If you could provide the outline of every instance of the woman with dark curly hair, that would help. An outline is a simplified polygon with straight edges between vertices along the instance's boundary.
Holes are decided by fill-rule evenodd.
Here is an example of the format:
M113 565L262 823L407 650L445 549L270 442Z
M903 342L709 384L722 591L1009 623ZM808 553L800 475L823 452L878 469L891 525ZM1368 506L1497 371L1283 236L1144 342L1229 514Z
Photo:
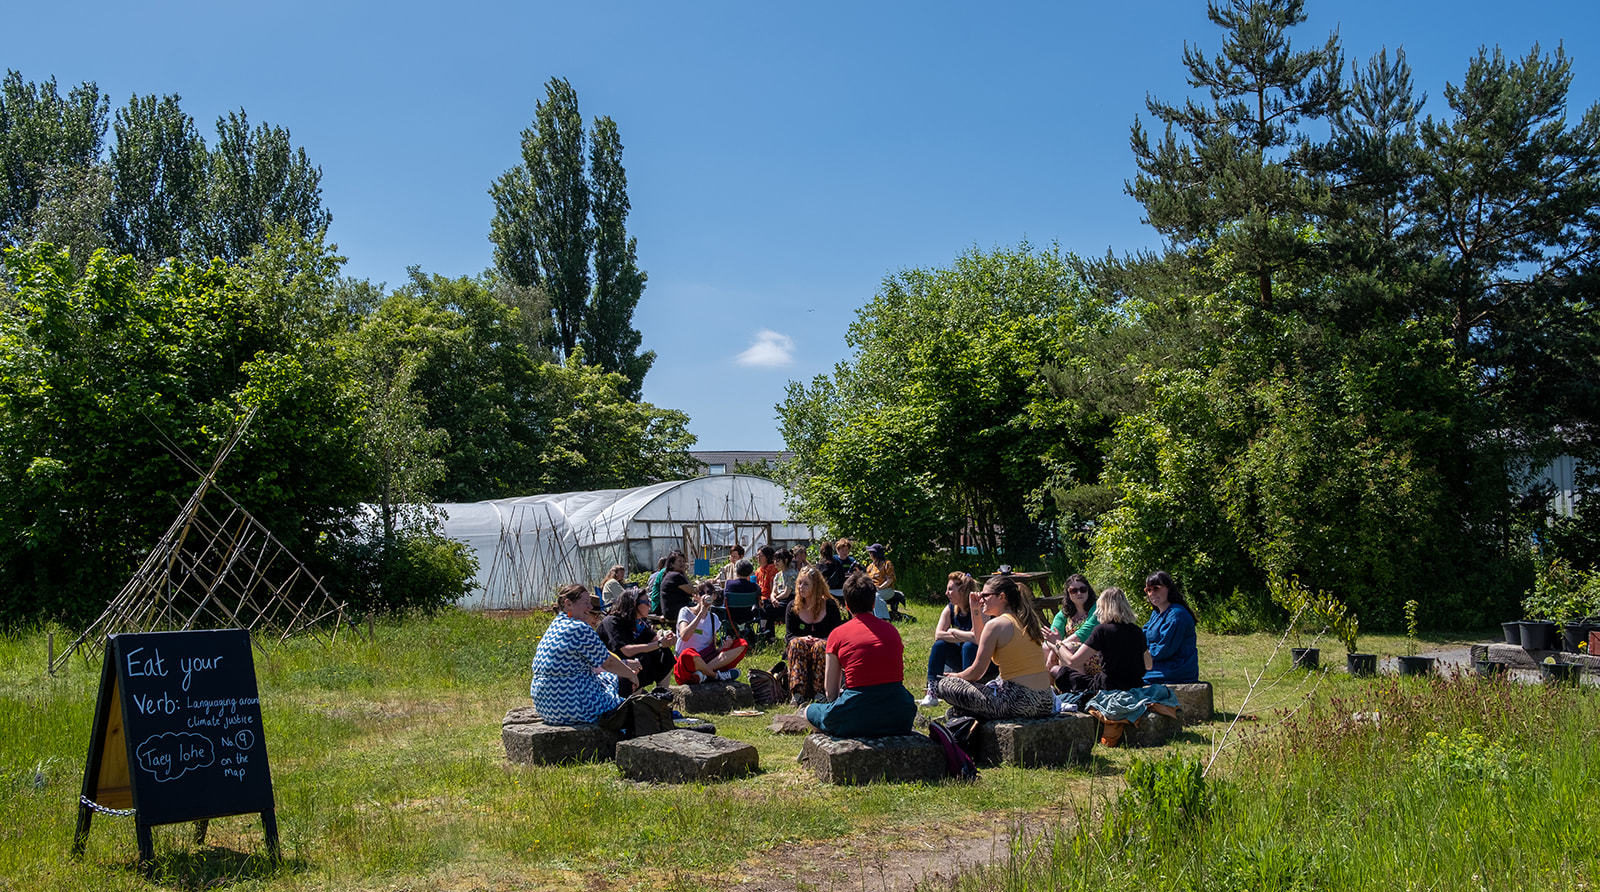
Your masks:
M1151 615L1143 628L1153 663L1143 678L1145 684L1172 684L1193 683L1199 680L1195 616L1174 579L1165 571L1159 570L1146 577L1144 588L1145 595L1152 607Z
M665 630L658 634L649 621L650 602L643 592L633 589L622 589L613 602L610 610L599 626L598 633L610 651L623 658L635 660L641 665L637 673L640 686L661 682L671 673L675 660L672 648L677 636L671 631ZM634 685L626 680L619 680L618 693L625 697L633 691Z

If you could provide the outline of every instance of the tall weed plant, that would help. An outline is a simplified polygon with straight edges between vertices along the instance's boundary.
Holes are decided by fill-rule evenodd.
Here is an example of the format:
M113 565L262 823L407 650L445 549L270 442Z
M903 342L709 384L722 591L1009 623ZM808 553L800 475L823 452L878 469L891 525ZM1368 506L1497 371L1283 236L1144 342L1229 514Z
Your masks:
M1102 810L1102 817L1041 839L1004 865L961 877L954 888L976 890L1144 888L1190 890L1453 890L1590 889L1600 880L1600 852L1593 843L1591 815L1600 768L1593 756L1600 704L1590 693L1453 676L1425 681L1340 682L1333 695L1264 721L1217 778L1178 758L1130 766L1127 790Z

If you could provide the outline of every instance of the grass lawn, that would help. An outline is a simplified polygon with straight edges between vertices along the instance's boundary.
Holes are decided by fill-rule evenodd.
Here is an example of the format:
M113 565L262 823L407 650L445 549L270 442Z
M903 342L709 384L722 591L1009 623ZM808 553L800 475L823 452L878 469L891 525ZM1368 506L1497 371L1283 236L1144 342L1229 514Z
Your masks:
M1115 795L1134 752L1097 748L1095 764L1085 769L986 769L975 784L824 787L795 762L803 738L769 734L769 718L714 717L720 733L758 746L762 772L747 779L707 786L642 785L621 780L610 763L536 768L505 762L498 726L507 708L526 704L530 660L547 616L510 619L451 611L435 619L377 626L375 642L351 636L332 647L298 640L255 655L285 861L274 868L263 859L260 825L252 816L213 820L206 845L194 846L187 824L156 828L156 875L149 881L134 868L137 853L131 820L97 816L82 860L69 855L99 669L76 660L59 677L46 676L46 634L33 632L0 638L0 890L194 888L330 889L695 888L734 881L771 861L773 847L839 846L841 850L893 851L964 834L999 820L1034 829L1077 824L1061 819L1101 807ZM1220 720L1185 733L1170 750L1206 756L1265 664L1266 678L1245 710L1259 719L1238 725L1239 741L1279 728L1308 692L1321 703L1355 681L1288 670L1286 656L1267 663L1275 636L1201 637L1202 673L1216 684ZM907 683L919 697L937 606L911 605L917 620L900 625L907 644ZM1229 748L1220 770L1250 764L1254 747ZM1401 651L1399 640L1367 635L1362 650ZM749 657L746 665L769 666L779 655L769 650Z

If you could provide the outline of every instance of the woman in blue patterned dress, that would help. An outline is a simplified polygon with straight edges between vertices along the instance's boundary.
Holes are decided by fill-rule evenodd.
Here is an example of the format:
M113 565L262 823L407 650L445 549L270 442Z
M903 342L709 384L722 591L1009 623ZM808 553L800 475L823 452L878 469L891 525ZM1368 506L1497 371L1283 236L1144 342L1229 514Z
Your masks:
M531 697L536 708L546 724L565 725L596 722L602 715L620 706L624 699L617 692L618 677L626 678L637 686L638 678L633 668L608 651L595 629L598 619L594 612L591 592L584 585L567 585L557 593L557 614L538 644L532 665Z

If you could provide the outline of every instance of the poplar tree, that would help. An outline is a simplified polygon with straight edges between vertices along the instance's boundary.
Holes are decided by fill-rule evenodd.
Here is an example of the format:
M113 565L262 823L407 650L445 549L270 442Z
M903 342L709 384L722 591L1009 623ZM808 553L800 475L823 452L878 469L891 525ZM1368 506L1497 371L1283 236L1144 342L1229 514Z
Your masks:
M628 380L627 395L636 400L655 353L637 353L642 337L630 324L646 278L636 263L636 241L627 235L625 223L630 208L621 158L622 146L615 123L608 117L597 118L586 136L575 90L567 80L555 77L546 84L546 98L536 105L534 120L522 135L522 163L508 170L490 186L495 208L490 234L499 275L517 288L542 290L549 300L551 345L565 361L579 355L604 370L622 373Z

